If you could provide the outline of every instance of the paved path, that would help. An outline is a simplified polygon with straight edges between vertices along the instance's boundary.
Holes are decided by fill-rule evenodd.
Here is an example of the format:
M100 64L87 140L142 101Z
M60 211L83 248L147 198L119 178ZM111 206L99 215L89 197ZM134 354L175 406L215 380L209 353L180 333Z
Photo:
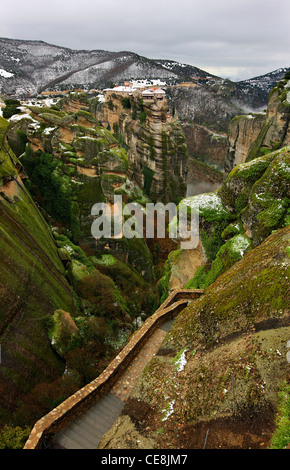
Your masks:
M124 408L125 402L129 396L144 368L152 358L158 351L167 333L170 329L174 320L169 320L159 327L154 332L124 372L120 377L117 382L106 395L58 434L55 439L53 448L78 449L97 449L102 436L110 429Z

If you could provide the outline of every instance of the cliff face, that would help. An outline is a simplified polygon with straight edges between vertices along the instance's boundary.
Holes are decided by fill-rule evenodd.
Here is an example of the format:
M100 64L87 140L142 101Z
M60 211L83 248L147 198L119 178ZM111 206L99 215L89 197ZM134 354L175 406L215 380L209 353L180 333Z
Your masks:
M290 141L289 121L290 119L290 98L289 91L290 83L289 79L284 78L272 90L269 97L268 107L266 113L258 114L251 114L234 118L229 124L228 135L228 145L227 154L225 162L225 170L228 172L236 165L250 160L273 150L289 145Z
M223 170L225 154L226 154L227 142L226 134L218 134L209 130L208 128L194 123L185 122L181 124L185 134L189 154L193 157L198 157L199 161L206 162L218 168L218 169Z
M122 262L127 261L131 245L126 239L97 241L92 237L91 229L94 219L91 214L93 204L101 202L113 203L115 194L122 194L127 202L138 201L143 203L147 199L140 189L129 180L128 165L128 157L124 148L119 146L118 142L111 132L102 127L89 111L89 102L83 93L64 101L62 109L30 107L30 114L14 122L8 132L8 140L13 149L17 150L29 177L30 188L39 203L56 222L61 224L72 233L72 238L89 256L101 251L108 242L112 254L118 256ZM152 262L150 253L143 239L139 239L132 249L135 253L134 267L148 280L152 280ZM55 190L54 198L51 190L52 186Z
M143 100L138 92L129 97L112 91L106 97L105 118L117 135L121 135L128 148L128 157L133 179L153 200L174 201L179 197L184 196L186 191L187 161L188 155L184 133L178 120L168 115L168 104L165 98L158 100Z
M63 361L53 353L45 325L46 320L59 307L74 314L75 310L73 292L65 276L65 270L60 258L50 229L21 181L21 165L5 141L5 136L9 123L0 117L0 249L1 253L0 268L0 331L1 353L0 386L1 390L0 407L0 422L11 422L21 407L23 398L36 384L53 381L61 376L64 371ZM21 413L24 424L29 422L26 410Z

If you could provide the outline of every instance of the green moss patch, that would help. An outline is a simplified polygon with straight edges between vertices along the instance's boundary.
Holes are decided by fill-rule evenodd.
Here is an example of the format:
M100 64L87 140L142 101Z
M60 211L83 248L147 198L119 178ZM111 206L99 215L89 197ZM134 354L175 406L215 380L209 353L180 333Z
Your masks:
M243 257L245 252L249 251L251 248L251 240L244 235L235 235L220 248L215 259L210 265L202 266L198 268L194 277L186 284L185 288L189 288L194 289L198 288L205 289L210 285L224 272Z

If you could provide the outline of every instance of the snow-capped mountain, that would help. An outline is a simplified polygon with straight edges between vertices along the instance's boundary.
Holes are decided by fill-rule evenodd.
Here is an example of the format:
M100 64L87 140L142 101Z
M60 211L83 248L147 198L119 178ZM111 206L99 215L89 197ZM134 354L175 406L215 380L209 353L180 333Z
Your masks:
M226 120L232 113L236 114L237 110L252 110L261 108L266 106L269 92L273 85L283 77L288 68L282 68L263 76L235 83L215 76L194 66L171 60L161 59L157 60L149 59L129 51L113 52L101 50L74 50L67 48L53 45L40 41L17 40L4 38L0 38L0 95L19 97L35 96L45 90L63 90L79 88L87 90L94 88L98 89L108 87L113 83L117 85L123 84L124 80L158 80L167 85L180 85L185 82L190 82L198 86L189 90L191 94L198 95L204 90L208 100L221 99L233 110L227 113ZM194 99L195 107L199 106ZM203 100L200 108L204 108Z
M1 51L0 62L0 93L19 96L30 94L34 95L45 89L59 88L63 89L79 87L86 88L106 87L112 82L117 83L129 79L165 79L170 82L181 80L179 75L162 64L130 52L111 52L100 50L87 51L83 50L77 50L51 45L41 41L29 41L0 38L0 47Z
M259 88L260 89L268 93L270 92L270 91L277 82L282 79L289 70L290 72L290 67L284 67L276 70L272 72L246 80L238 82L241 85L248 85Z

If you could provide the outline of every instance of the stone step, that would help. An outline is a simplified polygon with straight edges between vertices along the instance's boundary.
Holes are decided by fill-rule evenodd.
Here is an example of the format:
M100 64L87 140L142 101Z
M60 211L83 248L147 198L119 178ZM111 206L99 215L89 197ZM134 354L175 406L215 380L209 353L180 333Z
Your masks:
M101 438L112 426L124 407L124 403L117 397L110 393L109 393L103 397L93 406L84 413L68 426L65 430L58 434L55 446L60 445L66 448L81 448L88 449L97 447Z
M61 445L67 449L84 449L97 448L97 444L95 446L93 442L87 440L85 436L84 438L81 433L72 429L68 427L58 435L57 442L57 443Z

